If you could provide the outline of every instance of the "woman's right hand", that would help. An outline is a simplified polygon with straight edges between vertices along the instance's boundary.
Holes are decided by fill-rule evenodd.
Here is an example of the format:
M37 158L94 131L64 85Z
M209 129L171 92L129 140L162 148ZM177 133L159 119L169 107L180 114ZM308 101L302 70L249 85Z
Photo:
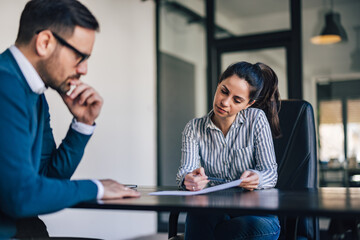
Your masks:
M203 167L196 169L190 173L185 176L184 181L184 185L185 185L187 190L192 191L198 191L202 189L206 186L209 181L209 179L208 181Z

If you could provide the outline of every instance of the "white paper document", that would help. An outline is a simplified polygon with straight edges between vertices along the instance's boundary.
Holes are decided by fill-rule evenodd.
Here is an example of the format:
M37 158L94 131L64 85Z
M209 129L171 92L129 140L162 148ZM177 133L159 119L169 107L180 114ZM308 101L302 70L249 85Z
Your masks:
M183 196L196 195L208 193L222 190L227 189L233 187L239 186L242 181L243 180L239 179L237 180L223 184L203 189L199 191L164 191L152 192L148 194L151 195L172 195Z

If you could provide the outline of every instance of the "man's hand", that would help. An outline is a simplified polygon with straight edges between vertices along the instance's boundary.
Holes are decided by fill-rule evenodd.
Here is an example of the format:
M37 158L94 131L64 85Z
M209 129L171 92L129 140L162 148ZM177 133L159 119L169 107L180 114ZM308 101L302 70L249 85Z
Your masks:
M66 94L61 94L63 100L72 114L78 122L81 122L89 125L93 125L100 112L101 108L103 104L103 99L93 88L79 80L71 80L71 84L76 86L69 96Z
M104 195L102 199L103 200L111 199L115 199L129 197L140 197L140 193L125 186L113 180L106 179L108 180L100 180L100 181L104 187Z
M257 173L250 171L246 171L241 175L240 179L242 179L242 182L240 183L240 187L251 191L257 188L259 183L259 177Z
M192 172L186 175L184 179L184 185L185 185L187 190L193 191L197 191L203 189L209 181L209 179L208 181L203 167L196 169Z

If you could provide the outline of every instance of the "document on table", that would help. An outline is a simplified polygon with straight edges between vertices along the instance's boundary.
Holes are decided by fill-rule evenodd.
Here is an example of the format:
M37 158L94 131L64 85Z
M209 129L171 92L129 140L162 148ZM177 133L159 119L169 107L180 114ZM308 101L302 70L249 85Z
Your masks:
M215 186L206 188L199 191L164 191L152 192L148 194L150 195L174 195L181 196L198 195L213 192L222 190L234 187L239 186L242 181L243 180L239 179L237 180L223 184L222 184Z

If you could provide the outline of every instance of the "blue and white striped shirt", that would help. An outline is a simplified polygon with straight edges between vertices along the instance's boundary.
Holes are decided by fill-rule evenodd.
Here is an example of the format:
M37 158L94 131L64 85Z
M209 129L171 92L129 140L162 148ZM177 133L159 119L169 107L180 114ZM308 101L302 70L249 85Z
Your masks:
M277 181L277 165L274 150L272 136L269 124L265 114L262 110L254 108L249 108L238 113L225 138L220 129L211 121L212 111L207 115L201 118L196 118L188 122L182 134L182 150L181 165L178 171L176 180L179 187L183 188L183 180L186 175L199 167L203 167L207 176L225 179L231 181L239 179L242 174L245 170L250 170L256 172L259 176L259 184L258 189L273 188Z

